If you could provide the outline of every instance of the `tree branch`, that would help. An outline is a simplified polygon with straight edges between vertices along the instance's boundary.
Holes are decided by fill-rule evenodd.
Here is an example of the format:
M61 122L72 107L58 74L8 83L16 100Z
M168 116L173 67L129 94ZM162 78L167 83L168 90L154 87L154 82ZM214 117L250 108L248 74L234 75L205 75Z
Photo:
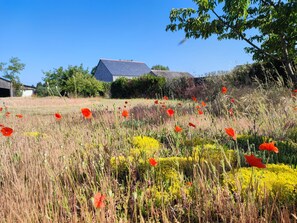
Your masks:
M231 29L241 38L254 48L264 54L274 59L278 59L275 56L270 54L266 52L256 45L251 41L242 34L244 33L242 33L225 21L224 21L222 17L217 14L214 10L215 9L211 9L211 10L220 21L224 23L227 27Z

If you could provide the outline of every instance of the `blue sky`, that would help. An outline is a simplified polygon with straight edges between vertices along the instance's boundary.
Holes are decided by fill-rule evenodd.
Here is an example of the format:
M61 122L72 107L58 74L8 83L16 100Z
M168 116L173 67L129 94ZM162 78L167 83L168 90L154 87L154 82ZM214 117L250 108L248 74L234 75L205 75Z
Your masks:
M238 65L252 62L251 55L245 53L243 49L246 45L243 41L228 40L217 41L215 37L206 40L190 39L183 44L179 45L185 34L181 31L172 33L165 31L166 25L170 23L169 16L171 8L196 7L191 0L54 0L0 0L0 62L7 62L12 57L17 57L27 65L20 75L21 81L25 84L34 85L44 77L43 71L48 71L61 66L76 65L82 65L90 70L97 64L100 58L113 59L125 59L145 62L150 67L157 64L169 66L170 70L189 72L196 76L212 71L229 70Z

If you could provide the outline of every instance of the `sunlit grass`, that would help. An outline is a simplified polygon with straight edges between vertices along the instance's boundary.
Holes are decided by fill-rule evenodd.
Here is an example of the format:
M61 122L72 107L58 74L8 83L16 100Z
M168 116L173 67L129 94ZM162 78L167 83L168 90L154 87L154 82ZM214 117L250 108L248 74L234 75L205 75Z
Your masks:
M6 106L11 115L6 118L4 109L0 116L0 124L11 127L14 131L11 137L0 136L0 219L4 222L265 222L273 220L280 222L293 221L296 214L296 205L279 203L276 196L273 201L269 196L256 197L252 189L244 197L229 188L222 180L223 173L236 170L237 164L231 159L230 150L244 159L243 154L255 150L265 163L270 160L268 151L259 152L252 141L239 144L226 134L225 129L232 127L238 135L264 136L275 141L288 141L287 133L292 132L297 123L296 106L296 99L289 94L275 99L280 103L274 103L269 91L261 90L261 94L255 91L238 98L234 95L220 94L214 101L206 101L206 108L201 105L202 98L195 103L192 99L180 101L159 99L159 103L165 102L166 108L150 99L113 100L98 98L77 99L67 98L10 98L0 99L1 106ZM105 196L104 205L96 209L92 199L99 192ZM85 119L81 113L81 108L89 108L92 112L92 119ZM137 148L135 139L138 145L154 143L154 150L149 151L149 147ZM149 158L154 158L158 164L152 167L149 163ZM175 111L171 118L166 112L169 107ZM126 118L121 115L125 108L130 115ZM63 116L58 122L54 114L58 112ZM177 125L183 129L180 133L173 131ZM204 110L201 116L197 110L197 104ZM230 116L229 107L232 106L234 114ZM15 114L22 114L24 118L16 118ZM232 97L236 99L235 103L229 103ZM189 122L195 124L196 128L189 126ZM280 149L278 156L285 156ZM248 166L242 159L241 165Z

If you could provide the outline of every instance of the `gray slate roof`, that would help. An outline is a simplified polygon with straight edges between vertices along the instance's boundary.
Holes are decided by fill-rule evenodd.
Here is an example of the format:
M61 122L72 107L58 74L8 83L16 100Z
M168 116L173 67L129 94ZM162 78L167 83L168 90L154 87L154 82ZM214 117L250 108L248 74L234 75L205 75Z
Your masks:
M144 63L140 62L129 61L121 60L113 60L101 59L101 61L111 73L114 76L139 76L143 74L147 74L151 71L149 67Z
M152 74L157 76L164 77L168 79L172 79L176 78L185 77L194 78L190 73L186 72L179 72L164 70L152 70L151 73Z

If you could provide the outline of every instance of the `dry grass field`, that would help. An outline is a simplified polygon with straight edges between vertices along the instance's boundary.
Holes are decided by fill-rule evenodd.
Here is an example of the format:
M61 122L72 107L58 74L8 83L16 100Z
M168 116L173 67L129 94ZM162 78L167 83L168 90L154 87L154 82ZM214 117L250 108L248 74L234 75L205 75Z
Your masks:
M234 95L221 93L212 101L206 101L203 107L202 99L194 100L135 99L121 100L94 98L79 99L59 98L0 98L0 124L13 129L12 136L0 136L0 222L242 222L297 222L297 169L297 102L295 93L288 90L271 91L258 89L238 98ZM250 167L243 156L251 153L260 158L267 168ZM280 153L258 149L261 143L274 141ZM89 120L83 116L80 108L90 108L92 116ZM226 133L225 128L231 128L235 130L234 140ZM63 116L59 121L55 117L56 112ZM169 107L175 112L171 117L168 113ZM129 117L122 116L124 110L128 111ZM175 131L177 125L182 131ZM15 116L21 113L22 119Z

